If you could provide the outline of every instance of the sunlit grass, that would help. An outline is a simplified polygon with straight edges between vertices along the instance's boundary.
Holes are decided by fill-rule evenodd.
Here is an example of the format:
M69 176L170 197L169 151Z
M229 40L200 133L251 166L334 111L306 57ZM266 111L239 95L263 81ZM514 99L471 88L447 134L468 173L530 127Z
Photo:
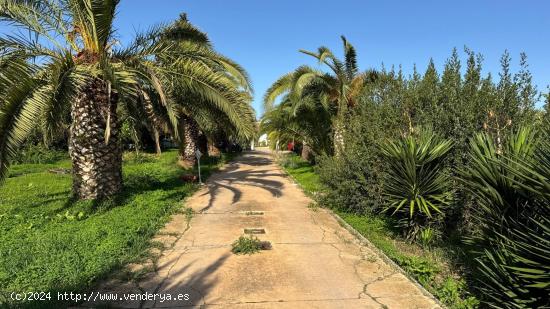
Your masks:
M70 168L70 162L66 160L53 164L26 164L13 167L5 184L0 187L0 291L18 292L29 291L83 291L125 264L139 258L150 245L149 240L169 219L170 215L183 207L181 200L195 191L196 185L182 182L180 175L191 172L181 169L176 163L177 151L163 152L162 157L149 156L147 160L135 160L126 155L123 166L124 190L115 200L98 203L75 201L71 199L71 174L50 173L49 169ZM218 166L216 159L203 158L202 172L205 177Z

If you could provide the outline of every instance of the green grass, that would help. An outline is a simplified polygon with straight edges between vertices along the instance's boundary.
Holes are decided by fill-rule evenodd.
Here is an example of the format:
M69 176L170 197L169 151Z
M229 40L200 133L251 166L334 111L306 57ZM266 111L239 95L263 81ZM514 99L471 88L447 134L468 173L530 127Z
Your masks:
M361 215L334 210L342 219L370 241L442 302L451 308L476 308L480 302L468 293L466 281L461 277L462 271L458 265L454 263L455 248L450 245L438 247L433 246L429 248L404 241L399 235L391 219L383 216ZM294 177L307 193L312 194L322 188L312 166L295 155L290 155L285 158L281 158L280 162L286 172Z
M123 168L125 186L123 192L113 200L97 203L86 201L75 201L71 199L71 174L55 174L47 171L53 168L70 168L70 162L65 160L52 164L27 164L13 166L5 184L0 187L0 291L4 293L4 300L0 292L0 307L6 300L6 292L51 291L52 295L58 291L84 291L125 264L139 259L150 245L150 240L169 219L170 215L183 208L182 199L191 194L198 186L184 182L179 178L182 174L191 172L181 169L176 163L177 151L167 151L159 159L151 155L145 160L126 155ZM219 166L220 160L204 158L201 170L205 178ZM45 303L26 305L27 306L45 307ZM60 305L50 304L51 308Z
M314 171L313 166L299 157L295 155L285 155L279 159L279 164L301 185L308 194L313 195L321 189L319 177Z

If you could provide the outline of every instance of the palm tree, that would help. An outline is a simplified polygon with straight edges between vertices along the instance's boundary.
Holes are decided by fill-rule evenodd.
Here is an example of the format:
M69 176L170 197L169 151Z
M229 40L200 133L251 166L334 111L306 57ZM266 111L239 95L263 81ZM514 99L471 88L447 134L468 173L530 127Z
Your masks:
M327 109L312 97L306 97L302 99L304 104L294 105L289 95L285 96L280 104L266 112L262 118L260 125L260 131L269 135L276 140L283 141L298 140L302 142L302 157L308 161L312 154L331 154L332 148L330 134L330 114Z
M179 73L175 79L165 80L171 90L173 99L177 101L181 107L178 128L181 142L180 157L186 166L195 164L195 152L200 131L209 123L216 122L220 125L224 125L225 130L234 131L244 136L252 136L254 129L254 112L250 105L252 89L248 75L242 67L230 59L214 51L206 35L192 25L183 13L177 21L165 30L164 39L170 42L176 42L174 48L178 54L178 59L168 59L162 62L163 66ZM186 76L200 76L204 83L203 85L190 84ZM192 33L191 40L182 40L182 38L189 37L188 33Z
M142 35L138 35L133 43L124 48L116 48L117 42L114 38L113 24L118 0L54 0L34 1L0 0L0 19L23 31L0 37L0 65L2 69L0 81L0 181L6 177L10 160L17 155L17 150L36 124L36 119L45 118L45 131L52 131L60 125L62 110L70 109L71 118L69 151L73 167L73 191L76 197L83 199L97 199L110 197L122 188L122 152L119 141L119 112L135 118L138 109L147 109L142 105L157 102L176 136L180 112L183 104L173 99L169 90L176 89L181 93L192 94L227 111L235 106L229 103L241 97L235 89L227 87L231 80L240 78L218 72L198 61L204 54L194 48L185 53L175 47L177 41L186 41L188 45L205 39L203 34L191 28L183 29L169 40L164 40L164 28L157 27ZM159 66L158 63L171 63L167 66ZM232 120L239 115L232 114Z
M288 94L295 104L301 104L303 96L315 96L323 105L332 106L334 113L333 134L334 149L337 155L343 148L344 144L343 138L344 122L348 109L356 104L356 98L370 77L375 76L377 72L369 71L359 74L355 48L342 36L344 52L344 61L338 59L328 47L319 47L316 53L303 50L299 51L315 58L330 69L330 73L325 73L307 66L302 66L278 79L268 90L264 97L264 107L267 111L271 109L276 99L281 95Z
M5 178L10 159L16 155L18 148L34 125L34 121L41 114L48 118L47 125L53 127L58 124L57 113L69 104L71 112L71 120L69 151L73 165L73 192L77 197L87 199L108 197L119 191L122 184L121 161L121 149L118 137L117 105L135 96L135 85L148 82L149 76L133 64L140 63L147 68L149 62L148 57L165 51L164 47L150 42L145 45L136 43L124 50L114 50L113 22L118 1L102 1L98 0L30 1L2 0L0 4L0 19L22 30L14 35L6 35L0 39L0 58L3 65L11 68L2 78L0 133L0 178Z

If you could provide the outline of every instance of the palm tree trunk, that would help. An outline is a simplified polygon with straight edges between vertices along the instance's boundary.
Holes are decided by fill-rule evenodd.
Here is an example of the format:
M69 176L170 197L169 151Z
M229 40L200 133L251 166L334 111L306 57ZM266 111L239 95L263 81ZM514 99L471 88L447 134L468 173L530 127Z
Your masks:
M341 122L337 121L334 126L334 141L333 139L334 147L334 152L335 156L340 157L344 150L344 127Z
M155 143L155 147L156 155L159 156L161 155L161 153L160 136L159 132L157 128L153 127L153 135Z
M197 148L199 133L198 125L193 119L188 116L184 115L181 119L182 123L182 143L180 146L180 161L182 161L184 165L192 166L196 164L195 152Z
M216 145L215 141L211 139L208 139L208 155L212 157L218 157L221 155L221 151L220 150Z
M307 161L308 161L311 159L311 155L312 151L310 146L308 145L306 141L303 141L302 144L301 158Z
M101 199L111 197L122 189L122 150L119 139L119 130L116 111L118 97L116 93L111 93L107 83L97 78L84 87L78 97L73 102L71 111L72 121L70 132L69 154L72 160L73 188L73 194L80 199Z
M162 123L161 119L156 115L154 107L148 94L144 91L142 91L143 100L144 104L144 109L149 122L148 125L149 131L152 133L155 144L155 149L157 156L161 156L160 135L159 128L161 127Z

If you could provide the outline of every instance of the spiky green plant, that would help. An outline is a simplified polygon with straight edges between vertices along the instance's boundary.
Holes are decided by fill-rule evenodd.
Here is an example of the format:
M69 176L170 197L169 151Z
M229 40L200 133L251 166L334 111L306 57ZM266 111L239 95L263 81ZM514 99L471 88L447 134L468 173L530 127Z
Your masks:
M408 239L414 239L422 227L428 224L438 216L442 216L444 208L451 202L452 192L449 186L450 177L444 170L443 160L452 147L451 141L439 139L436 135L429 131L425 131L418 136L411 136L401 137L395 141L387 141L381 145L381 152L388 164L387 176L384 185L384 195L388 204L384 210L399 217L399 224L403 229Z
M546 133L541 140L533 129L523 128L512 134L500 153L496 149L495 143L489 135L479 134L471 142L471 165L461 174L467 188L475 198L476 206L472 211L475 230L466 240L472 247L471 251L476 256L481 292L485 296L484 303L495 308L535 308L548 307L550 303L550 147L549 136L550 126L547 126Z

